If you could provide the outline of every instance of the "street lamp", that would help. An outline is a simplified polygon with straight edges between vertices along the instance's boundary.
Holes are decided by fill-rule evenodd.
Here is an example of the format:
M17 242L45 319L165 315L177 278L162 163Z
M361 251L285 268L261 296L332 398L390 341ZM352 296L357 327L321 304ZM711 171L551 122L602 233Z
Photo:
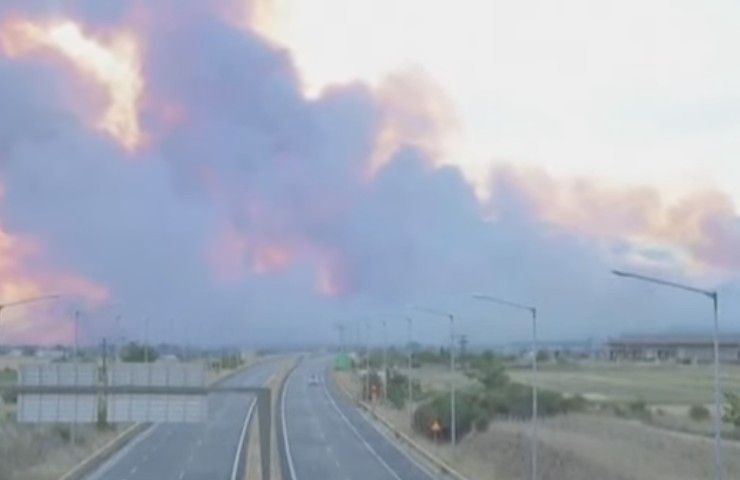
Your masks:
M16 301L8 302L0 305L0 314L6 309L12 307L38 302L42 301L55 299L61 296L57 294L52 294L50 295L43 295L24 299Z
M412 358L413 350L412 343L413 321L411 317L407 316L405 319L408 325L408 370L407 378L408 382L408 395L409 407L412 411L413 394L411 374L412 376Z
M538 444L537 430L538 410L538 382L537 349L537 311L535 307L516 303L494 297L488 295L474 294L473 298L530 312L532 321L532 342L531 346L532 352L532 369L533 373L532 388L532 414L531 437L531 480L537 480Z
M451 371L450 386L450 418L451 442L453 447L455 447L457 442L456 417L456 412L455 401L456 399L454 383L455 361L454 350L454 315L450 313L440 311L426 307L414 306L413 308L419 311L440 317L444 317L450 319L450 367Z
M370 394L370 335L371 327L369 321L364 322L367 331L366 342L366 350L365 354L366 360L365 390L365 394L367 398L371 403L372 398Z
M383 328L383 340L382 338L383 346L383 380L384 384L383 389L383 399L384 403L387 403L388 397L388 388L389 384L388 373L388 348L387 327L387 323L385 320L381 320L381 324Z
M719 374L719 337L718 314L718 291L706 290L674 282L624 271L616 270L612 270L613 274L620 277L633 279L692 292L707 297L712 301L713 311L713 335L714 369L714 404L715 409L714 424L715 480L722 480L724 476L721 447L721 420L722 416L721 407L721 388Z

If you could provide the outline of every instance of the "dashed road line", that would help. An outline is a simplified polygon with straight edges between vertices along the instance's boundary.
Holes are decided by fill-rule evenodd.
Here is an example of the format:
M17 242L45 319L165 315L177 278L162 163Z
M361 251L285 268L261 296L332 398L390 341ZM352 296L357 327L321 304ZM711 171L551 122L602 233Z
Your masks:
M402 480L401 478L387 463L367 441L361 434L359 431L351 422L338 406L335 401L331 396L326 386L326 381L322 382L325 395L340 416L355 434L365 447L392 476L397 480Z

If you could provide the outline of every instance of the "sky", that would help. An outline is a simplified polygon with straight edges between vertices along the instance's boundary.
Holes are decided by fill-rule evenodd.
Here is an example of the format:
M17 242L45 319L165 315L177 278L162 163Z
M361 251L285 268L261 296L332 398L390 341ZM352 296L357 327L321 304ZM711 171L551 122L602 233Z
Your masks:
M720 291L723 330L740 331L740 246L739 191L740 71L732 51L740 36L733 24L740 8L730 1L704 2L481 1L439 2L372 0L168 0L7 0L0 5L0 303L52 293L63 297L1 311L0 343L69 343L74 336L74 311L80 311L80 338L89 344L107 338L251 346L333 342L340 323L354 339L381 341L380 319L388 319L390 336L401 342L407 314L414 318L416 336L430 342L444 341L445 320L409 307L422 305L457 314L456 328L481 344L523 340L529 332L521 313L471 300L471 292L481 292L539 307L543 339L601 338L632 331L705 330L711 318L706 298L614 278L609 270L624 268Z

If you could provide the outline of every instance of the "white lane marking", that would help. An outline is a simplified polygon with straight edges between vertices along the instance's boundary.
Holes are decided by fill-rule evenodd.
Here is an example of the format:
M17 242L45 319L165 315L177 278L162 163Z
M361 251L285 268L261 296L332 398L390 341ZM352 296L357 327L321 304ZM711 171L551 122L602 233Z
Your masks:
M377 423L366 411L361 408L357 410L364 420L382 436L402 455L406 457L411 462L423 473L429 478L432 479L436 478L436 474L432 467L424 464L408 451L406 446L400 442L390 434L390 432L384 430Z
M135 474L138 468L138 466L135 466L130 469L129 473L133 475L134 474Z
M132 440L108 460L98 469L90 475L84 478L88 480L96 480L103 477L120 461L123 456L127 454L138 444L153 434L157 427L163 424L159 424L157 425L153 425L149 427L144 431L135 436ZM121 480L126 480L125 478Z
M254 409L258 401L255 398L252 402L245 416L245 418L240 435L240 438L238 443L230 479L235 480L237 479L239 460L240 460L246 436L248 426L253 414ZM272 381L276 374L274 373L269 376L267 380L262 382L262 385L268 384ZM202 441L199 440L199 446Z
M186 473L187 472L183 471L179 474L178 479L178 480L182 480L185 476Z
M251 403L244 420L238 443L232 468L230 479L235 480L237 479L239 462L241 455L250 419L251 419L257 401L255 398Z
M290 480L297 480L297 476L295 470L289 445L287 428L286 403L285 399L290 380L295 370L293 370L288 376L285 381L283 387L281 398L282 431L287 462L289 468Z
M403 447L397 444L398 440L393 438L390 434L381 430L381 428L366 412L359 410L360 414L368 424L374 428L378 433L388 440L388 442L396 448L396 450L404 456L415 465L425 474L430 478L435 478L435 474L431 467L423 465L420 461L416 459Z
M390 467L376 451L366 440L341 410L331 396L326 386L326 381L322 382L325 395L340 416L355 434L366 448L396 480L402 480L400 476Z

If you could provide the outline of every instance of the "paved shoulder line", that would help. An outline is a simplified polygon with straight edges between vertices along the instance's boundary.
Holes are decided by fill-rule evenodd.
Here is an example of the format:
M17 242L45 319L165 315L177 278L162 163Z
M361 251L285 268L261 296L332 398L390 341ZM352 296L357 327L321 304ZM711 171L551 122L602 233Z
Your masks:
M286 376L281 389L281 418L284 453L285 462L288 467L288 472L289 480L298 480L293 462L288 437L286 411L285 405L286 391L290 380L298 364L289 372Z
M395 428L392 424L376 412L364 401L360 400L357 404L358 412L365 422L371 426L377 433L383 437L401 454L415 465L431 479L436 478L440 475L457 480L468 480L467 478L442 461L437 458L422 447L404 433ZM342 395L354 403L351 393L334 378L334 383Z
M350 428L366 448L378 461L396 480L402 480L401 478L388 464L367 441L339 407L331 395L326 385L327 378L325 374L322 384L325 396L330 402L333 407L344 421Z
M136 434L132 439L106 459L98 466L96 470L82 477L73 477L76 478L84 478L88 480L96 480L102 477L123 457L138 444L153 434L157 427L157 425L151 424L140 424L135 424L130 428L141 427L145 427L144 430ZM59 480L65 480L69 477L64 476Z
M109 453L105 452L109 445L100 448L58 480L74 480L79 478L96 479L108 472L113 466L117 462L137 444L153 433L161 424L136 423L128 429L132 431L126 441L119 441L122 444ZM207 383L208 386L214 386L225 382L238 375L246 372L256 366L274 358L275 357L262 357L247 365L242 366L224 375L216 377ZM247 413L245 424L247 424L252 410ZM94 464L98 466L93 466L88 470L88 464ZM236 465L240 456L237 451ZM122 432L122 438L126 432ZM111 444L117 440L114 439ZM232 479L234 474L232 470Z
M232 480L237 480L239 472L240 459L241 459L244 446L245 440L249 425L251 421L256 403L256 399L252 401L245 417L237 446L230 478Z

